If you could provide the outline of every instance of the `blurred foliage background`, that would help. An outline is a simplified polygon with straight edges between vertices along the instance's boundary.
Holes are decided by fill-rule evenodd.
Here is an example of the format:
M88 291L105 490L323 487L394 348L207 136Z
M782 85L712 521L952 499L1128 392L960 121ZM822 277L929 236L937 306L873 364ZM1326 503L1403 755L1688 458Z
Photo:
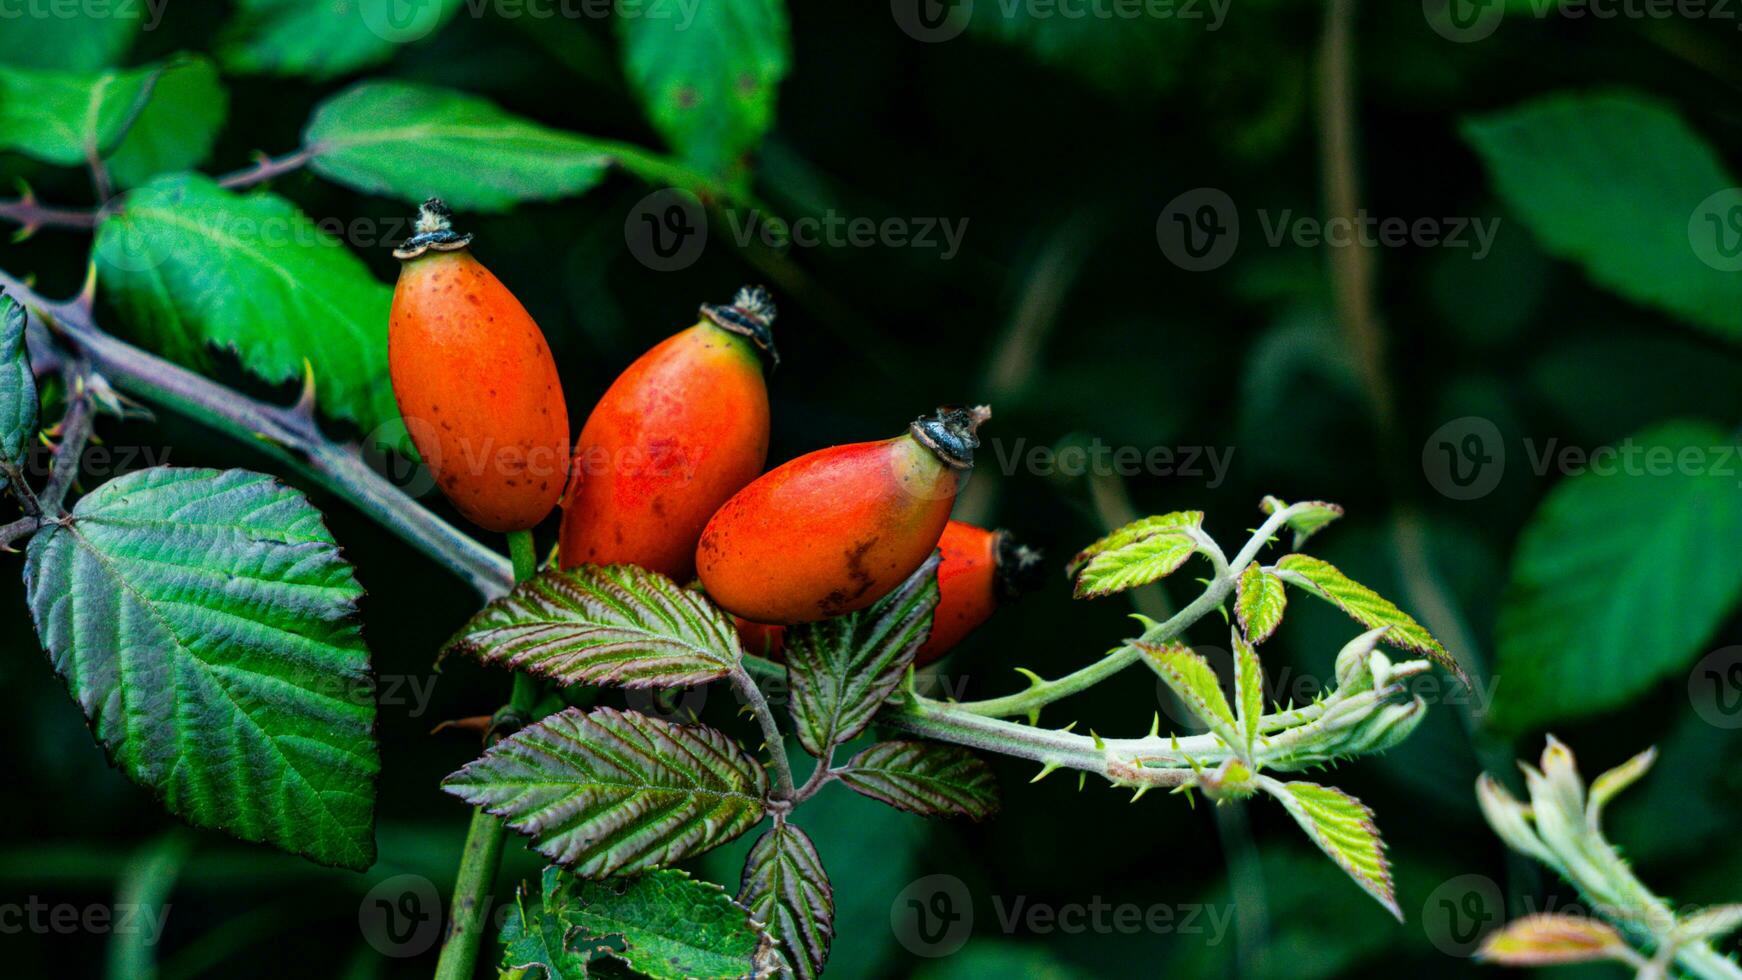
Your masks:
M479 255L531 309L556 349L575 423L625 363L745 282L767 282L781 301L771 463L832 443L884 437L941 401L991 400L997 416L960 516L1008 528L1062 560L1122 515L1198 508L1225 542L1255 526L1260 495L1335 500L1349 510L1315 550L1424 620L1489 686L1471 707L1447 678L1423 728L1398 751L1337 773L1379 815L1409 921L1399 926L1314 851L1276 807L1230 812L1123 794L997 759L1007 809L985 826L926 823L831 787L807 813L841 905L831 977L1466 975L1469 922L1561 904L1577 897L1504 851L1477 814L1471 788L1483 767L1505 774L1553 728L1594 773L1653 743L1664 752L1653 776L1612 809L1611 830L1656 889L1683 904L1738 900L1742 858L1727 832L1742 801L1736 599L1742 587L1742 462L1721 459L1742 418L1742 294L1735 164L1742 152L1734 19L1571 15L1558 7L1249 0L1141 7L960 2L923 22L917 5L699 2L706 57L770 82L744 106L683 117L641 97L629 28L578 4L430 4L434 20L399 44L356 30L371 3L167 3L160 19L0 14L0 68L100 70L198 52L220 68L210 87L186 95L177 118L216 141L196 164L217 175L296 149L313 110L362 78L396 78L472 92L545 126L679 154L718 181L705 249L685 268L660 272L636 258L632 228L653 186L618 170L581 195L462 215ZM379 673L410 682L379 714L383 755L377 867L354 875L183 828L107 764L39 653L17 580L5 587L0 686L8 812L0 838L0 902L98 903L165 895L173 907L161 942L145 952L164 976L419 976L434 956L383 957L359 923L371 887L408 873L448 889L468 813L437 782L476 753L475 741L431 728L499 705L507 679L468 663L451 664L422 705L434 651L477 601L467 588L315 486L305 484L368 590L365 626ZM1050 588L1002 612L938 671L963 698L1014 691L1017 665L1052 677L1094 658L1130 631L1124 601L1072 602L1061 573ZM1002 926L998 912L1016 903L1239 908L1230 930L1044 931ZM892 902L915 878L954 874L975 894L973 938L952 957L917 958L891 933ZM962 229L959 250L875 240L777 247L734 239L748 214L949 223ZM1264 657L1280 696L1308 696L1353 628L1333 610L1299 601ZM128 975L128 939L24 931L0 936L13 975ZM1493 228L1491 247L1424 240L1340 247L1267 234L1355 209L1373 217ZM109 448L144 447L178 465L277 467L179 416L104 428ZM377 230L411 213L405 201L356 192L298 169L269 185L313 219ZM66 297L86 278L89 234L50 228L0 248L0 267ZM1045 717L1137 736L1162 706L1153 676L1135 671ZM1215 269L1182 269L1168 215L1198 217L1203 187L1222 191L1239 223L1237 248ZM1698 466L1596 473L1534 463L1548 447L1593 450L1629 439L1705 449ZM1175 464L1130 474L1035 464L1034 447L1172 448ZM0 173L60 207L90 206L88 175L6 151ZM225 353L208 368L242 388L289 401L295 386L265 387ZM385 240L345 242L384 284L397 273ZM696 868L731 885L747 839ZM702 714L743 734L730 695L714 690ZM128 318L99 290L99 320L122 334ZM1477 492L1446 475L1452 457L1478 470ZM537 863L512 846L503 889ZM467 165L430 152L407 175ZM1188 574L1149 603L1190 599ZM678 51L640 52L669 69ZM1227 643L1207 622L1194 641Z

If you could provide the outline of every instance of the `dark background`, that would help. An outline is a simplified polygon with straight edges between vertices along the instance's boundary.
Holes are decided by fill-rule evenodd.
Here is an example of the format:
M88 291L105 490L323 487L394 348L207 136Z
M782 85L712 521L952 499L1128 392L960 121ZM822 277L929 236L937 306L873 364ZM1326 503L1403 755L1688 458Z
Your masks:
M1493 653L1499 600L1519 530L1557 479L1514 464L1492 494L1462 502L1436 492L1419 459L1430 432L1463 415L1492 419L1514 449L1525 436L1597 446L1669 417L1742 418L1742 360L1731 345L1593 286L1576 266L1548 257L1498 200L1458 121L1544 92L1624 83L1668 101L1731 162L1742 154L1733 22L1518 20L1480 43L1454 44L1433 32L1416 3L1362 4L1355 18L1354 83L1362 205L1375 215L1500 218L1493 254L1415 246L1371 251L1393 425L1383 426L1332 299L1333 248L1268 247L1256 212L1325 215L1319 3L1237 0L1219 30L1167 21L1064 34L1035 46L974 31L944 44L916 44L880 4L792 3L792 64L752 187L773 213L966 220L960 255L909 247L737 248L717 218L703 258L680 273L652 272L625 247L624 223L650 189L621 174L581 198L461 219L479 236L474 251L525 301L556 349L577 431L593 398L631 358L746 282L767 282L781 301L771 464L827 444L885 437L940 401L993 400L980 471L958 514L1011 529L1059 560L1099 535L1125 495L1136 513L1199 508L1231 554L1257 522L1261 495L1336 500L1349 514L1314 549L1444 633L1400 570L1419 567L1480 658ZM1062 772L1031 786L1032 766L996 759L1006 811L987 825L923 822L831 788L797 820L818 839L841 903L830 977L963 976L1465 975L1476 967L1450 953L1445 900L1481 875L1521 909L1576 897L1528 863L1509 860L1474 808L1476 773L1540 751L1542 733L1470 732L1457 705L1435 704L1415 737L1384 758L1343 765L1329 778L1378 812L1408 922L1399 926L1312 848L1279 808L1258 801L1244 815L1154 794L1141 801ZM504 700L507 677L461 662L441 674L430 704L382 705L381 863L365 876L329 870L178 824L104 761L35 643L17 579L0 595L0 733L8 808L0 838L0 902L99 903L175 868L167 931L156 953L164 976L420 976L435 957L384 958L371 946L365 893L399 874L423 876L446 896L468 813L436 784L476 752L468 737L429 734L439 720L487 712ZM1614 713L1557 726L1592 775L1652 743L1665 750L1657 772L1614 807L1609 826L1650 885L1684 904L1736 900L1742 862L1728 835L1741 791L1735 734L1697 719L1678 680ZM560 128L659 146L617 72L608 26L584 19L518 21L464 16L372 73L459 87ZM428 684L434 651L477 602L469 590L315 486L306 486L368 589L365 626L380 674ZM1075 602L1056 567L1048 589L1001 613L941 668L967 698L1017 690L1016 665L1053 677L1095 658L1131 632L1126 601ZM311 108L347 84L226 75L233 109L209 168L220 173L295 147ZM1106 903L1227 910L1231 882L1263 915L1220 938L1181 930L1066 933L1000 928L999 907ZM998 465L1002 453L1098 440L1108 445L1232 452L1229 473L1078 477ZM1233 261L1209 273L1182 271L1157 247L1157 218L1178 193L1215 186L1238 202L1245 232ZM974 893L974 937L960 954L928 962L903 949L889 926L895 896L916 878L954 874ZM1329 609L1300 598L1264 657L1272 677L1322 676L1355 627ZM1159 706L1154 677L1139 669L1047 712L1044 721L1138 736ZM185 419L104 426L108 445L153 447L179 465L275 467ZM104 970L106 936L0 934L10 975L94 975ZM82 278L87 237L51 229L0 251L0 269L36 276L46 296L71 295ZM272 185L313 217L385 221L409 209L297 173ZM164 26L137 41L128 63L216 44L220 5L171 3ZM84 176L0 155L0 173L29 179L45 201L87 203ZM712 690L703 717L752 739L727 691ZM744 843L697 863L697 871L733 886ZM1195 594L1190 567L1167 586L1176 608ZM359 250L385 282L396 264L381 247ZM1214 616L1191 639L1226 644ZM503 882L537 866L516 852ZM1739 641L1732 619L1709 648Z

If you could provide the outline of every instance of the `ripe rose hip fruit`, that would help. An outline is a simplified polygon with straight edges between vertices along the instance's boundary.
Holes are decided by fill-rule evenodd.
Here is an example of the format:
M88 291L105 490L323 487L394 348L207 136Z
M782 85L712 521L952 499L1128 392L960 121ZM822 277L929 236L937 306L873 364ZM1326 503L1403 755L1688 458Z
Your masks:
M564 565L635 563L685 583L694 577L696 546L706 524L723 503L762 473L769 442L769 405L761 357L777 362L770 329L776 310L765 289L742 288L730 306L702 305L700 322L661 342L628 367L595 406L576 443L565 497L560 552Z
M929 638L916 653L915 664L922 666L937 660L988 619L999 606L1039 586L1040 553L1015 543L1011 535L1004 530L989 531L961 521L949 521L937 545L942 555L938 573L940 595ZM740 617L733 617L740 640L747 652L777 660L784 659L785 627L749 621Z
M939 542L956 494L971 469L977 428L991 413L983 406L970 409L944 408L911 424L909 432L893 439L832 447L795 459L758 478L726 502L705 526L696 553L697 571L709 595L727 611L756 623L791 624L814 621L865 608L887 594L924 562Z
M454 233L448 208L433 197L421 207L415 234L393 253L403 262L392 302L389 345L390 371L396 401L411 437L443 492L466 518L491 531L531 529L551 511L563 491L567 465L568 419L561 383L549 348L537 324L508 289L466 249L473 236Z

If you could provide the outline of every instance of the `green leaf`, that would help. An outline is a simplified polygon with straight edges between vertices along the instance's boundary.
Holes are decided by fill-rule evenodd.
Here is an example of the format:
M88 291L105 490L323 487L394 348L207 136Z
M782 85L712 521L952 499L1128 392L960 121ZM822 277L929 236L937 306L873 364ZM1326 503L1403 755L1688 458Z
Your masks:
M680 4L662 15L649 6L639 16L618 16L617 22L622 39L625 73L654 125L687 163L739 187L746 181L745 157L755 149L774 122L777 87L789 68L788 22L784 5L778 0L712 0L683 11Z
M726 677L741 658L733 623L700 593L682 588L661 574L631 565L601 566L584 565L568 571L550 568L485 607L448 642L442 655L459 650L484 661L556 680L562 684L615 685L632 688L700 685Z
M567 880L557 868L545 874L546 892L570 932L570 942L589 941L645 976L660 980L726 980L767 975L772 952L770 936L719 885L695 879L679 870L658 870L629 880L591 881ZM621 940L622 949L604 944L611 939ZM553 876L563 883L553 887Z
M864 730L889 695L894 692L929 632L939 597L936 575L939 558L935 555L890 594L866 610L791 628L786 633L786 657L797 737L806 750L818 757Z
M387 332L392 290L375 280L360 260L284 199L264 191L240 196L199 175L158 177L128 195L124 210L103 217L96 239L97 274L133 335L171 359L199 368L205 345L232 349L251 372L272 383L302 378L305 358L313 367L319 405L330 414L351 420L366 431L398 418L387 370Z
M71 16L9 16L4 19L4 29L0 31L0 64L24 68L70 71L89 71L109 67L119 62L143 25L154 29L159 25L150 5L140 1L126 9L118 4L101 16L94 10Z
M25 567L28 598L36 628L55 668L114 763L188 822L279 847L323 863L361 870L374 863L374 782L378 772L373 678L354 612L362 593L317 512L301 494L266 476L242 471L152 468L118 477L80 499L67 523L46 525L30 543Z
M568 928L549 905L549 896L559 891L560 869L550 865L543 873L540 899L532 900L525 882L517 889L515 900L501 926L499 940L503 947L499 975L504 980L585 980L589 975L587 965L591 954L570 950L567 940Z
M1265 496L1261 501L1261 510L1267 515L1273 515L1291 506L1301 508L1286 520L1286 525L1295 532L1292 547L1297 550L1314 534L1343 516L1345 510L1339 505L1322 501L1305 501L1290 505L1273 496Z
M1220 24L1204 6L1202 21L1170 18L1113 16L1010 16L1007 0L1003 3L949 5L941 7L947 18L958 10L970 35L990 39L1020 50L1041 65L1077 76L1103 94L1127 100L1165 92L1177 82L1181 68L1210 23ZM923 39L951 37L956 25L948 18L931 33L931 23L922 21L915 33ZM923 8L905 4L898 9L904 17Z
M1583 915L1539 913L1525 916L1507 924L1485 936L1476 954L1477 961L1519 967L1559 965L1607 960L1627 960L1633 951L1614 929L1602 921Z
M1391 872L1371 810L1357 799L1338 789L1302 781L1283 782L1260 775L1257 783L1279 801L1313 841L1364 890L1401 922L1403 915L1395 897Z
M206 160L227 115L228 96L212 63L203 57L193 56L173 61L162 70L141 113L106 161L117 187L133 188L158 174L190 169Z
M161 68L149 67L123 71L75 72L0 67L0 151L13 150L43 162L63 166L82 166L90 153L101 154L111 149L146 105Z
M1204 516L1202 511L1182 511L1143 518L1121 527L1093 543L1075 555L1067 565L1067 574L1074 576L1094 558L1106 552L1124 548L1161 533L1178 532L1201 527Z
M724 734L703 726L677 725L636 713L600 707L589 712L570 707L503 740L442 782L446 791L507 820L509 827L533 838L538 852L586 877L632 874L671 864L738 837L762 818L768 786L766 771Z
M311 168L321 175L362 192L390 196L414 203L438 195L454 208L475 211L500 211L526 200L553 199L582 193L598 183L615 160L613 144L553 129L508 113L483 98L422 85L400 82L366 82L342 93L318 107L303 135L312 153Z
M399 45L423 40L441 28L460 8L463 0L239 0L239 17L222 36L218 50L225 67L234 72L301 76L318 81L344 75L388 60Z
M1161 646L1135 641L1145 660L1189 709L1232 749L1246 744L1246 740L1225 697L1215 671L1204 658L1182 643L1173 642Z
M832 887L817 850L803 830L781 820L759 838L747 856L737 899L767 930L776 943L775 953L781 958L780 971L802 980L814 980L821 975L828 958L834 931L835 902Z
M1715 940L1728 935L1742 928L1742 903L1706 907L1684 917L1677 927L1678 934L1701 940Z
M1616 463L1605 472L1593 469L1564 480L1547 494L1521 534L1498 619L1496 675L1506 679L1495 691L1492 720L1514 731L1613 709L1646 692L1665 677L1683 674L1742 599L1742 565L1735 561L1735 543L1742 538L1742 501L1731 460L1736 440L1708 423L1678 422L1643 432L1614 447Z
M1240 733L1247 758L1251 758L1258 734L1263 711L1263 676L1260 662L1255 646L1236 630L1230 634L1233 648L1235 693Z
M25 340L27 318L25 309L10 296L0 293L0 462L7 469L21 469L37 430L39 404L37 390ZM0 470L0 489L5 489L9 482L5 472Z
M1286 609L1287 598L1285 586L1281 579L1264 568L1255 563L1247 566L1239 579L1235 610L1240 627L1252 644L1261 643L1272 635L1282 620Z
M891 741L874 744L855 755L837 775L841 782L857 792L903 810L925 816L964 816L979 822L995 814L999 808L997 784L990 766L976 754L960 746L924 741Z
M1066 571L1076 577L1075 598L1098 598L1152 583L1170 574L1184 564L1197 550L1197 540L1191 532L1201 525L1203 513L1192 511L1149 517L1123 527L1087 547L1073 558Z
M1370 628L1386 626L1391 628L1382 641L1388 645L1422 654L1462 678L1462 669L1437 640L1423 627L1393 604L1365 586L1349 578L1332 564L1312 556L1297 553L1285 556L1274 566L1277 574L1286 582L1332 603L1357 622Z
M1671 106L1638 93L1558 93L1464 123L1463 135L1482 158L1501 198L1552 255L1578 262L1595 282L1632 300L1662 309L1732 340L1742 335L1742 279L1710 250L1714 234L1728 234L1728 213L1702 213L1715 194L1737 186L1708 142L1686 125Z

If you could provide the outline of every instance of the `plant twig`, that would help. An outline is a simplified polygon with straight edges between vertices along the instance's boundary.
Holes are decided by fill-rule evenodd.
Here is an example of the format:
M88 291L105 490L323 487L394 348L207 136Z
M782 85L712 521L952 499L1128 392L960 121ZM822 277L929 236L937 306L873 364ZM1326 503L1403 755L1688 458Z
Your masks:
M87 365L77 364L65 371L67 394L67 408L59 424L60 440L53 455L50 479L39 496L39 503L46 514L57 515L61 513L66 497L77 478L85 449L91 436L94 422L94 406L90 389L91 375Z
M234 190L250 187L298 170L310 162L318 151L318 147L310 146L276 158L262 154L258 156L254 165L233 172L217 180L220 186Z
M64 208L44 205L36 201L33 195L27 194L23 197L15 200L0 201L0 218L22 225L26 234L45 227L88 230L96 227L99 211Z
M777 798L796 802L798 796L784 742L773 714L764 695L744 666L740 664L735 666L730 676L732 681L754 714L762 733L773 763ZM819 764L819 770L827 770L826 760Z
M11 550L14 543L35 533L41 525L40 517L27 516L0 527L0 551Z

